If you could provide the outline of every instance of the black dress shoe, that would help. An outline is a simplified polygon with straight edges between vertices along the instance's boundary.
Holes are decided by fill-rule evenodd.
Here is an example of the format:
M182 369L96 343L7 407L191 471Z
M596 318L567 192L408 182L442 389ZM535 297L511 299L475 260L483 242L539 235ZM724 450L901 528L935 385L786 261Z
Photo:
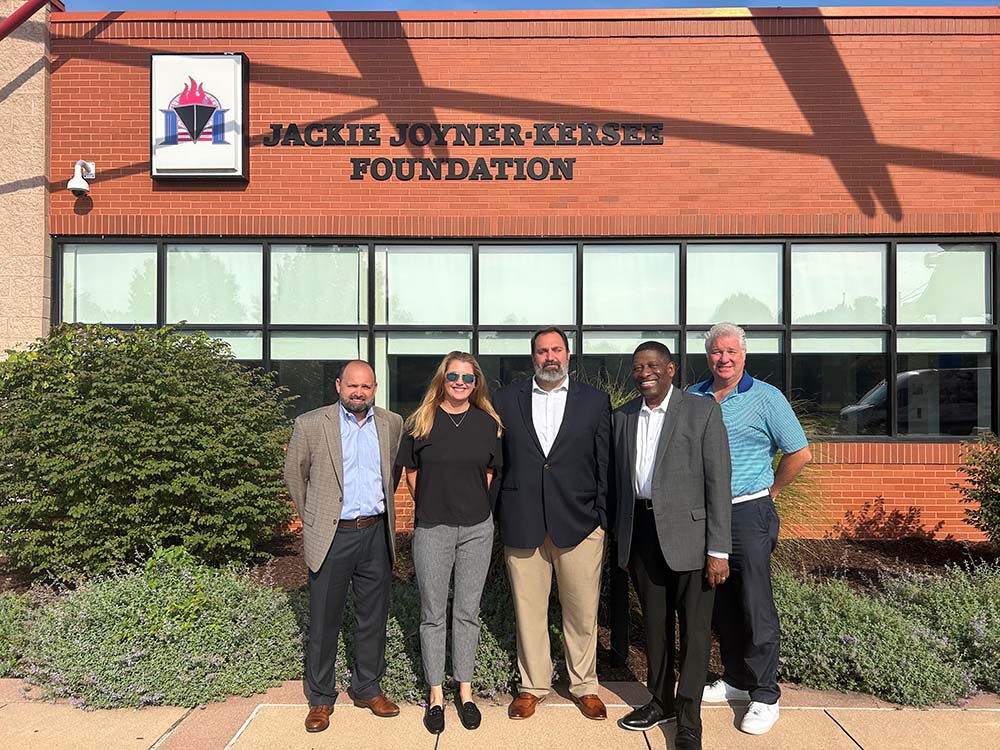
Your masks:
M646 731L660 725L676 720L676 713L672 710L665 710L654 700L645 705L633 710L617 721L622 729L637 731Z
M479 728L481 721L481 714L477 706L474 702L470 701L463 703L460 697L456 697L456 708L461 722L464 728L468 730L473 730Z
M442 706L433 705L427 707L423 720L424 726L430 733L435 735L440 734L444 731L445 725L444 711Z
M686 727L679 727L676 734L675 745L676 750L702 750L701 736L691 729Z

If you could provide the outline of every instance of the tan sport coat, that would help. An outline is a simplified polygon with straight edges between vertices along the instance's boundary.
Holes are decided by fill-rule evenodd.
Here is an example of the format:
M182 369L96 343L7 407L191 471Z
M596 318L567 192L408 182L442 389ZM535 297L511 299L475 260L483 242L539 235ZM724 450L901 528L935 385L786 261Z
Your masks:
M310 570L318 572L332 544L343 507L344 468L341 436L340 407L338 403L305 413L296 419L284 466L284 479L303 524L305 559ZM395 518L394 493L398 478L394 465L402 435L403 421L400 415L374 406L374 416L381 457L381 471L384 485L388 542L391 560L395 561Z

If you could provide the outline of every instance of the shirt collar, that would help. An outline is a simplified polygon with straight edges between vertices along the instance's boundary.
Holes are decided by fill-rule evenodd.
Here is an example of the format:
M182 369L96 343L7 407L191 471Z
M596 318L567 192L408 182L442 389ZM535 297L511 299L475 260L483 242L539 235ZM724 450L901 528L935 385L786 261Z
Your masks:
M356 423L360 426L374 417L374 406L369 407L364 422L358 423L353 413L349 412L344 406L342 402L338 401L343 420L349 420Z
M754 380L745 370L734 392L741 394L746 392L752 388ZM713 378L709 378L694 387L695 391L703 395L712 395Z
M668 405L674 389L672 384L671 384L666 395L659 405L652 409L647 405L644 399L643 400L640 411L646 413L650 414L654 412L666 412Z
M568 392L568 388L570 380L568 375L564 380L562 384L550 391L544 390L538 382L536 377L532 377L532 392L546 395L560 391L564 391Z

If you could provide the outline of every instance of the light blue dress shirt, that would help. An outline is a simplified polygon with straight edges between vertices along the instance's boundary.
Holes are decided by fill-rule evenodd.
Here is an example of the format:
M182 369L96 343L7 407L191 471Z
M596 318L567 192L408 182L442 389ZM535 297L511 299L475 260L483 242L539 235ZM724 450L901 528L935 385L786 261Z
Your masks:
M360 517L378 515L385 512L385 503L378 436L375 423L373 408L369 408L366 417L361 423L340 404L341 424L341 444L343 457L344 475L343 479L344 495L341 516L342 520L351 520Z

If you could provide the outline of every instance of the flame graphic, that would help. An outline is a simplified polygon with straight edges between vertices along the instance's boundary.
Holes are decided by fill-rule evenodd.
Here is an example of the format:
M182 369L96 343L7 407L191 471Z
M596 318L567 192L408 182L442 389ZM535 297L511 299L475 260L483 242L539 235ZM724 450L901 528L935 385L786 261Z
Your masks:
M189 76L190 86L185 84L184 89L179 99L178 105L198 104L203 103L206 97L203 88L203 84L198 84L193 78Z

